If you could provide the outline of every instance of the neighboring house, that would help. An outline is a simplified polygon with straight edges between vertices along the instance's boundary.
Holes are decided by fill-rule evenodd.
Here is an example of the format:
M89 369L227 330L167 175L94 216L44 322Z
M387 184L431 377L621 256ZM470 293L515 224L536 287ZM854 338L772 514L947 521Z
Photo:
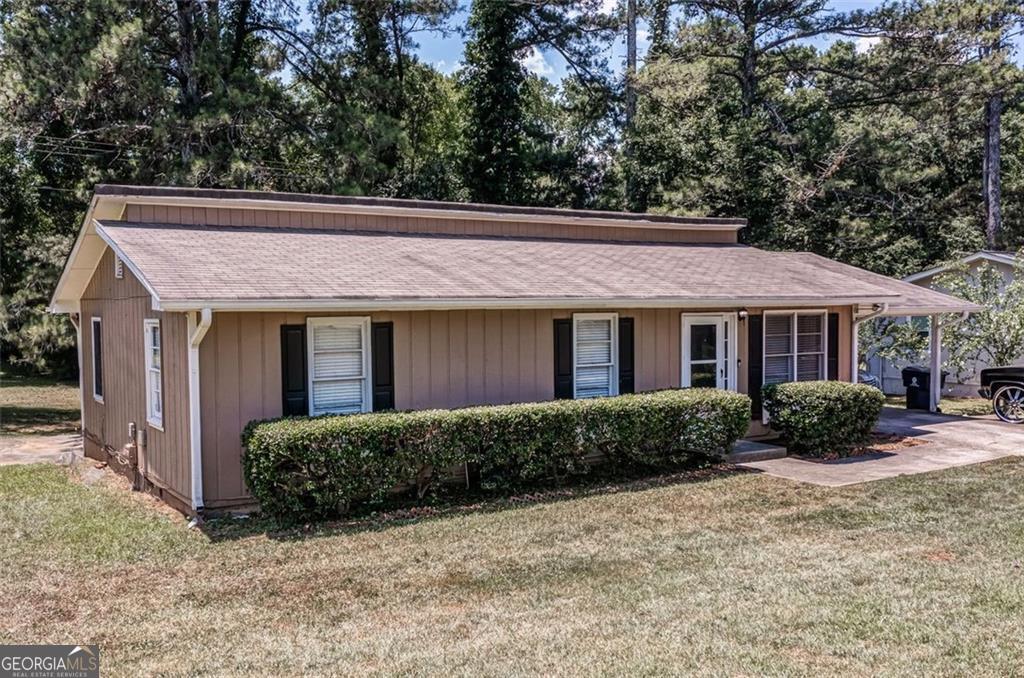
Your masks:
M684 386L711 386L751 393L754 402L750 435L763 434L760 385L793 380L850 379L858 322L871 314L923 315L973 309L962 300L805 253L769 252L737 244L742 220L257 192L99 185L51 302L51 311L70 314L78 329L86 454L97 459L136 459L142 485L185 511L234 508L252 504L242 477L240 435L248 421L285 415L359 412L589 397Z
M926 288L942 290L941 286L936 284L937 279L955 267L965 266L968 275L975 273L982 266L989 266L1000 272L1007 283L1011 281L1015 273L1015 256L1013 252L984 250L963 257L957 261L931 268L905 277L903 281ZM869 371L880 379L883 391L888 394L901 395L905 393L900 370L908 364L895 362L873 355L867 362ZM979 361L968 365L966 370L960 375L949 375L946 386L946 392L952 395L965 396L976 396L979 386L980 370L990 366L985 361ZM904 320L918 327L923 336L927 336L930 330L929 318L920 316L909 316ZM1023 355L1018 362L1024 362Z

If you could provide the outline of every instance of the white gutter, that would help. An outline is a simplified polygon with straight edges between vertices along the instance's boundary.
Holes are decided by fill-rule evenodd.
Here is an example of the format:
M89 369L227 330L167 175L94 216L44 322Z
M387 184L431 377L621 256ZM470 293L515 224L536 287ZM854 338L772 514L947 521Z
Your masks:
M368 311L486 309L571 309L594 308L716 308L750 307L787 309L797 306L847 305L872 303L885 305L899 295L873 297L777 297L755 298L715 298L669 297L655 298L631 297L599 298L587 297L487 298L349 299L317 299L303 298L281 299L201 299L161 300L159 311L193 311L197 306L215 311L248 311L277 312L319 311Z
M887 302L874 305L873 311L864 316L857 318L855 311L852 323L851 342L851 383L858 383L859 377L859 328L861 323L883 315L888 311L889 305Z
M212 310L204 307L200 312L187 312L188 336L188 373L189 395L191 471L191 506L194 513L198 514L203 508L202 456L201 435L200 378L199 347L212 323Z

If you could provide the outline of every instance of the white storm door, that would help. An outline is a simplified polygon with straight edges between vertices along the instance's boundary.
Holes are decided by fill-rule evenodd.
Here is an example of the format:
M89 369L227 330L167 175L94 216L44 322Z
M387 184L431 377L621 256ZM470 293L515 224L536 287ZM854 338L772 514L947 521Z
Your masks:
M735 345L734 334L735 322L733 314L697 315L683 314L682 319L682 367L681 386L686 387L703 387L735 390Z

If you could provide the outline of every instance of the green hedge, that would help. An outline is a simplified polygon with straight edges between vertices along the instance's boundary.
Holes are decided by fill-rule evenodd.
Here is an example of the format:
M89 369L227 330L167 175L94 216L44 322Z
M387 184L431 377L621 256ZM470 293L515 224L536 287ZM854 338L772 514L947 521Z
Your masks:
M242 434L243 464L247 486L266 512L283 517L326 517L346 511L354 501L382 499L399 486L415 483L420 493L445 470L467 462L478 466L482 480L499 488L585 473L589 453L602 452L607 461L632 467L684 462L696 455L714 455L725 451L747 431L751 406L748 396L711 389L688 389L585 400L572 400L466 408L252 421Z
M815 381L765 385L762 390L764 406L770 418L770 427L784 435L789 451L814 456L838 455L844 456L870 440L870 434L877 422L885 399L881 391L871 386L833 381Z

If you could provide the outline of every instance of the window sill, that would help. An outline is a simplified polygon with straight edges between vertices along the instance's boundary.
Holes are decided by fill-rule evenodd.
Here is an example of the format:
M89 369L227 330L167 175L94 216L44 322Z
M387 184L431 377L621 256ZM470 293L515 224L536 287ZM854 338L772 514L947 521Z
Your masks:
M155 421L147 418L147 425L152 428L161 432L164 432L162 421Z
M104 404L104 400L102 396L98 396L95 394L93 394L93 399L96 403L100 404Z

